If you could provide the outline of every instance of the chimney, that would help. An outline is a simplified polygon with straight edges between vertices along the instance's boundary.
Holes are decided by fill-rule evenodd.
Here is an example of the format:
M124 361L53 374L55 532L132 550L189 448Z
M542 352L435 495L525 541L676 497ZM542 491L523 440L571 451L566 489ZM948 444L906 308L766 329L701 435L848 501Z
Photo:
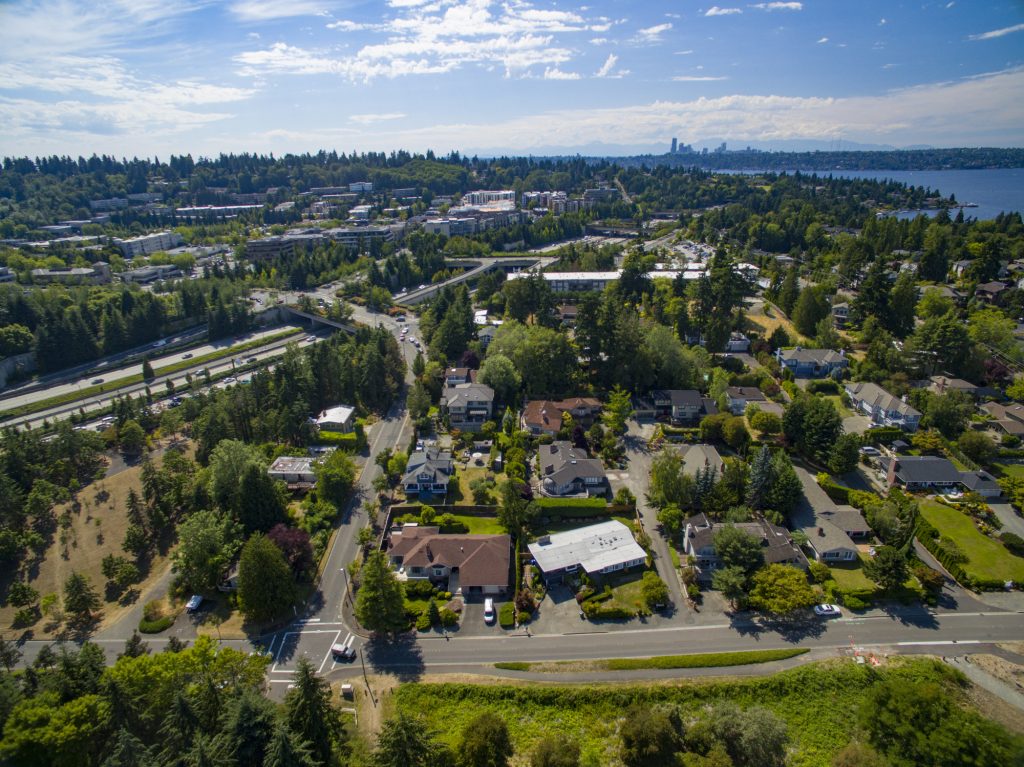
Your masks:
M817 530L820 537L824 537L825 533L823 527L819 526Z
M899 469L899 460L894 457L890 461L887 476L887 484L890 488L896 484L896 475Z

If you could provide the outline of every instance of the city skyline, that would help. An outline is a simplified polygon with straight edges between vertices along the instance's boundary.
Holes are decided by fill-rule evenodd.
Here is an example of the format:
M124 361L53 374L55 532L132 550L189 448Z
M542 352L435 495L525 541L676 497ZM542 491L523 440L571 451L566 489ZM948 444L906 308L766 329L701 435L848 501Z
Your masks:
M173 3L116 1L101 7L64 0L27 0L4 4L0 14L0 115L6 127L0 139L0 154L13 155L109 153L118 156L210 155L222 152L387 151L395 149L525 154L666 152L673 136L682 144L790 148L946 146L1019 146L1024 144L1024 14L1019 3L927 2L910 6L868 1L849 7L819 1L742 3L654 2L627 8L611 1L588 4L479 0L393 0L389 2L241 0Z

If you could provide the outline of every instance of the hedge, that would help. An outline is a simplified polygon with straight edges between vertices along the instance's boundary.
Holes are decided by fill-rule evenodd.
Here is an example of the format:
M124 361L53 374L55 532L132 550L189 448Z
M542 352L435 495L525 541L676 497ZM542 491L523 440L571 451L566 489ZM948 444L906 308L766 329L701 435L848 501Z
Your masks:
M808 648L786 648L782 649L745 651L667 656L644 658L612 659L605 662L607 670L706 668L755 664L789 659L809 652Z
M925 547L943 566L958 583L972 589L979 591L1002 591L1004 587L1004 580L978 577L969 575L964 569L960 563L956 561L940 543L938 530L923 518L918 521L918 539Z
M627 608L614 606L608 607L603 606L593 599L584 602L582 606L585 616L591 620L622 620L635 618L636 613L632 610Z
M499 607L498 618L499 625L503 628L508 629L515 627L515 605L511 602L506 602Z
M835 483L828 474L821 472L816 477L819 485L834 502L841 504L849 504L849 499L850 489Z
M320 431L314 439L314 442L321 444L333 445L355 452L358 446L358 441L356 433L345 433L326 431Z
M140 619L139 628L140 633L149 634L154 634L159 633L167 629L173 624L175 620L174 616L164 616L154 620Z
M551 517L572 518L610 516L612 511L604 499L596 498L549 498L543 497L535 500L540 510L540 516Z
M502 670L519 671L528 671L532 665L526 662L499 662L494 664L494 668Z
M889 444L905 436L903 430L898 427L877 427L866 430L863 434L863 440L865 444L877 446L881 444Z
M812 380L807 384L806 389L807 393L820 393L836 395L840 393L839 385L835 380Z

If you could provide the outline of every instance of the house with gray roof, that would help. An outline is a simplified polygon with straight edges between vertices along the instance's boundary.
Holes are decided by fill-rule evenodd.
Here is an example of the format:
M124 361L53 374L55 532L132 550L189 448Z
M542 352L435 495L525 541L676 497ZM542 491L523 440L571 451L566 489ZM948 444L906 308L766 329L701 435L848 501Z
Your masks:
M757 387L728 387L726 390L729 410L735 415L739 415L745 412L747 405L751 403L755 403L759 405L767 401L767 399L763 392Z
M798 346L792 349L780 349L776 351L776 357L783 368L790 370L796 378L821 378L830 377L845 370L850 363L842 350L836 351L829 349L808 349Z
M879 463L886 475L886 483L889 488L899 487L912 492L932 492L947 488L962 492L974 492L984 497L999 497L1001 490L994 477L985 471L961 471L948 459L935 456L910 456L884 457L879 458Z
M492 418L494 398L494 391L488 386L477 383L463 383L453 386L448 386L443 391L440 403L441 413L447 417L450 428L473 432L479 431L484 423Z
M628 527L617 519L555 534L542 536L535 542L528 545L529 551L548 582L559 580L565 575L582 570L591 576L611 573L644 566L647 558L647 553L637 542Z
M683 460L683 472L690 476L696 476L697 472L709 468L714 469L717 477L721 477L724 470L724 460L714 446L705 444L694 444L682 448L681 453Z
M604 495L608 486L602 462L597 459L589 458L585 450L575 447L569 441L556 441L547 445L541 445L538 452L538 460L540 487L543 494L556 497L582 495Z
M420 494L446 496L449 481L454 472L454 464L450 452L441 450L435 447L430 447L424 450L414 452L409 458L404 476L402 480L402 486L406 493L407 497Z
M987 402L979 408L993 418L996 426L1000 431L1013 436L1024 437L1024 405L1013 403L1006 405L994 402Z
M696 390L654 390L651 395L653 406L653 414L655 418L668 418L673 424L690 425L696 425L704 416L717 414L718 408L712 399L703 396Z
M807 558L793 540L790 532L784 528L772 524L761 518L754 521L734 524L735 527L760 540L762 554L766 564L787 564L807 570L808 564ZM699 579L707 581L712 577L713 573L722 563L715 550L714 543L714 535L726 525L721 522L713 522L702 512L690 518L684 524L684 550L687 555L694 557Z
M862 412L869 416L873 424L881 426L896 426L908 432L916 432L922 414L906 402L896 397L876 384L867 382L845 384L845 390L851 401L853 408Z

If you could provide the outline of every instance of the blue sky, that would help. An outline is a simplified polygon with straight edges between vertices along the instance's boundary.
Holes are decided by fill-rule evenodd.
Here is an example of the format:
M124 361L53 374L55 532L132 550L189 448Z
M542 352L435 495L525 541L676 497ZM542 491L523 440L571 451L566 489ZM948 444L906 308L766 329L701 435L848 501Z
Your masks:
M528 153L661 151L673 136L697 145L782 147L879 145L1024 146L1024 6L1023 2L826 0L744 3L590 1L578 4L549 0L392 0L371 3L354 0L107 0L103 3L66 0L0 0L0 154L208 155L223 152L413 150Z

